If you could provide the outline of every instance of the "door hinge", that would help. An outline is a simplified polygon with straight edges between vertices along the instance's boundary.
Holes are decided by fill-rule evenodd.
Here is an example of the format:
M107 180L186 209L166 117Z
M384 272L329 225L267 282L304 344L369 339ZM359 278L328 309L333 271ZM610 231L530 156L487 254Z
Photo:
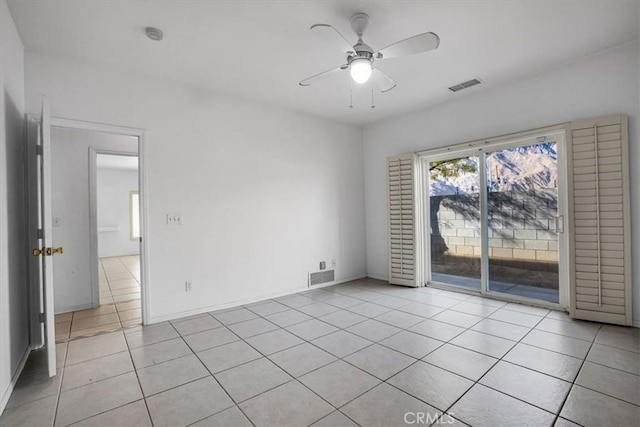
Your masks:
M41 313L39 313L39 321L40 323L44 323L45 321L45 313L43 312Z
M36 145L36 155L42 155L43 153L43 147L40 145Z
M44 237L44 230L42 229L37 229L37 238L39 239L43 239Z

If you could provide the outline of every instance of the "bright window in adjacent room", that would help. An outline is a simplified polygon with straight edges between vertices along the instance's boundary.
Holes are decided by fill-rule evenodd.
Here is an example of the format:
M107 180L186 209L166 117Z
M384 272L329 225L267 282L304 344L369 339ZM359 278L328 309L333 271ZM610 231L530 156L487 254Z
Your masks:
M136 240L140 238L140 220L139 197L139 191L130 191L130 230L131 240Z

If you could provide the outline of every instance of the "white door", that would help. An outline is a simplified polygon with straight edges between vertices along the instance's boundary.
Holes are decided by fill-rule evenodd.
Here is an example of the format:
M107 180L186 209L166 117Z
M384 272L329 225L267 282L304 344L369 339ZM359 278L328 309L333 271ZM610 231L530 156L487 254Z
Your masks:
M39 125L37 152L36 158L38 211L38 247L33 250L33 255L39 257L40 261L38 270L41 295L40 319L43 324L43 342L47 356L49 375L56 376L55 318L54 313L53 273L52 258L53 254L62 254L62 248L53 248L52 235L51 190L51 163L50 115L48 101L43 99L41 118Z

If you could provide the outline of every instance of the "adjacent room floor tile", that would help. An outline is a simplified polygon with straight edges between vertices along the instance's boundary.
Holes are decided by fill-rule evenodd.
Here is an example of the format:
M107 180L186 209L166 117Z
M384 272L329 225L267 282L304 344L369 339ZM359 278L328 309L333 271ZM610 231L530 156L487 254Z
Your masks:
M380 344L415 358L422 358L445 343L422 335L407 331L403 331L379 342Z
M441 412L427 404L385 383L383 383L341 408L341 412L346 414L350 418L360 425L365 426L378 427L401 426L407 425L407 421L406 414L414 414L418 413L429 414L432 419L436 419ZM409 422L416 419L409 418Z
M148 407L154 426L165 426L169 427L186 426L235 405L219 384L210 376L163 392L146 399Z
M304 341L287 331L282 329L278 329L276 330L259 335L246 339L246 342L256 349L264 355L268 355L303 343Z
M591 345L590 342L565 336L555 334L538 330L532 330L522 341L523 343L535 346L560 353L579 358L585 358Z
M289 331L303 339L309 341L329 334L338 331L338 328L323 322L316 319L313 319L285 328Z
M535 426L542 425L550 426L556 418L553 414L476 383L449 411L457 418L471 426L484 427L527 425Z
M571 383L528 369L506 362L500 361L483 377L481 378L480 383L487 386L556 414L560 411L561 406L565 399L571 387Z
M524 313L518 311L508 310L502 308L489 316L489 318L514 324L527 327L533 327L542 320L542 316L533 315Z
M588 353L587 360L596 363L617 369L640 376L640 355L637 353L617 348L594 344Z
M482 317L461 312L450 310L446 310L432 317L432 319L437 321L450 324L464 328L469 328L484 319Z
M241 402L282 384L293 378L273 363L268 358L262 358L216 374L215 377L229 394L235 402Z
M184 337L184 340L194 352L199 352L207 349L212 348L239 340L240 338L224 327L220 327L190 335Z
M245 308L237 308L239 309L221 312L213 314L213 317L223 324L228 325L241 322L258 318L258 315L251 311Z
M589 322L573 321L565 321L547 318L545 318L537 325L535 329L541 330L584 340L593 341L600 328L599 324Z
M197 355L212 373L216 373L236 366L262 357L262 355L243 341L238 341L220 346L197 353Z
M422 317L407 313L398 310L394 310L376 317L375 319L382 322L389 324L402 329L406 329L419 323L424 320Z
M208 314L205 314L200 317L194 319L183 321L174 321L172 322L175 329L183 336L192 334L206 330L213 329L221 326L221 323Z
M318 368L326 365L336 360L334 356L308 343L304 343L295 347L290 348L268 356L275 363L294 377L298 377Z
M67 425L118 407L142 398L142 393L135 373L131 372L123 375L111 378L67 391L60 394L56 420L57 425ZM117 393L112 392L117 389Z
M367 373L340 360L339 360L307 374L299 378L298 380L336 407L340 407L380 383L380 381Z
M466 330L466 329L428 319L409 328L410 331L442 341L449 341Z
M368 317L372 318L378 316L391 310L391 308L386 307L369 302L366 302L361 304L349 307L348 310L357 314Z
M319 338L312 341L313 344L321 348L338 357L344 357L372 344L372 342L345 331L341 330Z
M491 319L485 319L471 327L472 330L514 341L520 341L530 330L530 328Z
M312 317L300 312L296 310L291 309L286 311L265 316L266 319L275 324L283 328L289 326L306 321L312 319Z
M473 385L472 381L430 364L420 361L390 378L387 382L443 411L450 407L457 399Z
M104 356L128 350L127 345L122 332L115 332L93 337L70 342L68 348L66 362L67 366Z
M23 405L12 408L6 408L0 417L0 426L49 426L53 425L55 415L56 411L57 395L55 395Z
M571 391L564 406L560 414L562 417L585 426L637 426L640 418L640 407L579 386L574 386Z
M347 357L344 360L383 380L385 380L415 362L415 359L391 349L378 344L374 344Z
M449 342L452 344L482 353L493 357L500 358L517 343L516 342L479 332L468 330L458 336Z
M211 416L191 425L193 427L254 427L251 423L237 406L234 406L230 408Z
M69 366L64 371L62 387L62 391L66 391L75 388L133 371L134 369L129 353L125 351L111 355L89 360L84 362Z
M165 341L147 346L139 347L131 350L131 356L137 369L139 369L191 354L192 354L190 349L181 338L176 338L171 340Z
M332 412L334 408L298 382L294 380L244 402L239 405L242 410L256 426L273 426L288 425L307 426L320 419Z
M145 396L149 396L166 390L209 375L210 374L195 355L190 355L144 368L137 371L138 377Z
M261 302L244 306L248 309L260 316L265 316L276 313L284 311L291 309L287 306L274 301L270 300L269 301Z
M233 324L228 326L230 330L242 338L247 338L267 332L277 329L279 327L275 325L262 318L257 318L259 319L255 319L243 322Z
M148 411L144 400L140 400L100 414L82 421L73 425L73 427L95 427L118 426L123 426L150 427L152 426Z
M628 402L640 406L640 376L632 375L622 371L586 361L584 364L576 380L576 384L593 390Z
M569 356L525 344L519 343L505 356L503 360L531 369L571 382L575 379L582 364L582 360Z
M312 425L312 427L357 427L359 426L339 411L335 411L328 415Z
M470 379L476 381L496 363L497 359L469 350L449 344L445 344L425 357L423 360L434 365L450 371Z
M325 322L342 329L347 328L351 326L363 322L368 318L345 310L340 310L335 312L325 315L319 317L318 320Z
M384 339L401 331L401 329L373 319L371 319L347 328L346 330L352 333L375 342Z
M126 333L127 342L130 348L135 348L179 337L179 335L173 327L172 325L168 323L164 323L141 327L139 331Z

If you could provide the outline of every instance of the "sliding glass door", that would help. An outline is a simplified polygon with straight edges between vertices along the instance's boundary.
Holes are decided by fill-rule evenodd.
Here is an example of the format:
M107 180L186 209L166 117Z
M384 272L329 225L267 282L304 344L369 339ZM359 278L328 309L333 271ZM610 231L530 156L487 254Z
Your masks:
M463 151L424 158L425 177L428 181L428 254L428 281L435 284L475 290L482 293L497 294L516 300L535 300L556 304L561 303L560 276L561 241L558 236L563 232L562 201L561 176L558 157L563 145L563 135L559 133L521 140L497 143L471 153Z

